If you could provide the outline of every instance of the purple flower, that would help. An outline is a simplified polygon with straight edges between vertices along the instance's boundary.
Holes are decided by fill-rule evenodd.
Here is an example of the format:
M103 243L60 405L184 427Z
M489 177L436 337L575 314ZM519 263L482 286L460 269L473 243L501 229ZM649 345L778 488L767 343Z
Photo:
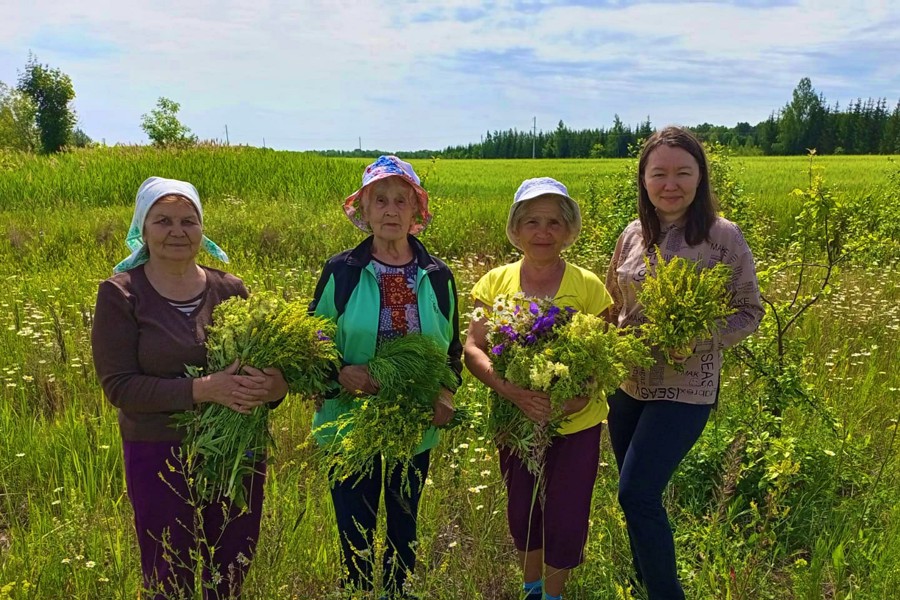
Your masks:
M322 330L317 330L316 334L319 341L331 341L331 338L325 335Z
M536 335L532 334L529 334L525 336L525 344L528 345L533 344L536 340L537 339Z
M531 314L536 316L538 315L540 311L539 309L539 305L535 302L530 302L529 310Z
M566 311L570 316L575 314L578 311L572 307L568 306L566 306L565 309Z
M491 353L498 356L502 353L505 347L504 344L499 344L491 348Z
M499 328L499 331L506 335L509 340L514 342L518 337L518 333L514 330L512 326L508 325L504 325Z
M549 310L547 314L536 319L531 328L531 332L537 335L548 333L556 324L556 320L555 315L559 313L549 314Z
M549 308L547 312L547 316L552 317L558 314L560 311L559 307L558 307L554 305Z

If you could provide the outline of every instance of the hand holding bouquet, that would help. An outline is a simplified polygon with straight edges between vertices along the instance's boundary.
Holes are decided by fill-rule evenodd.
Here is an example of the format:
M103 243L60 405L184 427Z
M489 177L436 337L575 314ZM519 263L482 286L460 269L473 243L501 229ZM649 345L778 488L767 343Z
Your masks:
M665 350L667 362L680 371L684 369L680 362L692 354L697 341L711 337L723 319L735 311L730 305L731 295L727 287L732 271L726 264L718 263L710 268L702 268L691 260L676 256L666 262L657 246L656 251L657 262L654 269L648 257L644 257L648 275L637 295L637 300L642 306L648 322L641 327L648 342Z
M409 464L434 418L434 404L443 388L454 389L458 386L457 375L447 364L447 353L431 338L422 334L409 334L385 342L378 347L374 356L368 363L368 375L377 385L377 393L356 397L345 391L339 396L339 401L352 404L354 409L344 413L338 420L338 433L332 446L328 448L326 461L330 475L337 482L352 476L372 472L374 457L381 455L385 473L398 464ZM456 426L463 416L458 406L455 416L446 427Z
M290 392L310 398L325 391L330 374L339 366L339 355L333 340L335 325L326 319L308 316L305 303L286 301L275 293L254 293L247 299L235 297L219 304L214 310L206 344L208 361L207 372L212 373L225 369L237 359L241 365L259 368L273 367L281 370ZM182 444L182 457L190 472L200 499L209 502L223 496L232 500L239 506L245 507L243 477L251 473L272 439L267 428L269 407L259 406L246 416L221 404L207 403L196 410L177 415L176 422L187 431ZM195 377L202 374L198 368L188 366L188 375Z
M490 353L495 371L508 381L522 388L548 393L550 400L550 418L545 424L535 423L510 402L495 396L488 421L499 443L508 447L523 460L533 473L538 473L545 453L552 437L558 434L566 418L565 405L577 397L587 396L588 402L601 401L623 381L632 365L649 365L652 361L647 348L633 333L614 328L599 317L551 305L549 301L532 299L519 295L512 297L500 296L494 301L490 313L478 308L472 317L486 320Z

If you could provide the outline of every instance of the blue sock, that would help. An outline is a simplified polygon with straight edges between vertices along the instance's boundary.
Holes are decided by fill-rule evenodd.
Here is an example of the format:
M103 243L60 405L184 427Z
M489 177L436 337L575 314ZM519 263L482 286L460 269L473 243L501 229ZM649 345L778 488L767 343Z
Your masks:
M526 595L526 598L540 600L543 594L542 581L541 579L531 582L525 582L523 585L523 589Z
M545 600L562 600L562 594L561 594L557 596L552 596L548 594L547 593L544 597Z

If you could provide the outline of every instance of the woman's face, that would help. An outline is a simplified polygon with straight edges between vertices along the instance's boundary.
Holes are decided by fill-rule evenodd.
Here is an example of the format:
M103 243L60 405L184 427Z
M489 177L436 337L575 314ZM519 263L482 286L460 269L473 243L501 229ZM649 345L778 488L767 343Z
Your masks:
M648 157L642 179L651 203L655 208L661 223L674 223L683 217L694 200L700 179L700 168L695 158L688 152L681 148L662 145L652 151Z
M362 203L363 214L375 237L385 241L394 241L405 239L418 209L416 196L413 187L398 177L389 177L372 183Z
M570 230L563 216L558 197L551 195L544 195L528 201L518 222L515 233L526 257L535 260L546 260L558 258L570 234Z
M194 260L199 250L203 234L199 215L191 202L179 196L169 195L161 198L152 205L144 222L143 237L152 259L180 262Z

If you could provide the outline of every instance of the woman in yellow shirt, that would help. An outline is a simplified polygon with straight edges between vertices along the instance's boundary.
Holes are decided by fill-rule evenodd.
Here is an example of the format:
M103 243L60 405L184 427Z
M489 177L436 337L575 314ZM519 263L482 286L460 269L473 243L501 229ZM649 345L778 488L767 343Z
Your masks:
M535 499L536 477L528 471L522 460L501 444L499 448L500 464L508 494L507 520L524 570L525 600L560 599L570 570L582 562L587 535L592 491L598 467L601 423L606 413L605 402L579 397L564 406L568 418L547 452L543 466L545 496ZM523 293L528 297L549 298L554 305L598 315L613 303L609 294L596 274L564 261L560 253L575 241L581 229L580 209L563 184L549 177L524 180L516 193L508 216L507 235L513 245L524 253L522 260L493 269L479 280L471 292L476 306L489 310L497 295ZM486 321L472 319L464 348L466 366L475 376L501 398L514 404L535 423L545 422L550 417L550 398L546 393L525 389L505 380L494 371L488 347Z

